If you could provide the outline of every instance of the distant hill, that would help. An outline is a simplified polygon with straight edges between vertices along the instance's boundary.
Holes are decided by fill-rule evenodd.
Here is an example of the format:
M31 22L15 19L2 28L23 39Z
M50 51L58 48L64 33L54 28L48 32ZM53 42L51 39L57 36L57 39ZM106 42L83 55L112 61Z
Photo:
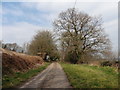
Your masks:
M23 72L28 70L29 69L37 67L43 64L44 62L42 58L38 56L32 56L20 53L18 53L11 51L0 48L0 51L2 51L2 73L3 75L8 74L6 75L11 74L14 72Z

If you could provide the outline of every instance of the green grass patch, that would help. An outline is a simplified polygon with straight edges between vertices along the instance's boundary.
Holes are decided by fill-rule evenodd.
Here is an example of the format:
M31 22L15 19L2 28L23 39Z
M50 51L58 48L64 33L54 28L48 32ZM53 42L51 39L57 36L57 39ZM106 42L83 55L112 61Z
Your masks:
M117 68L107 67L103 67L93 66L85 65L69 64L61 63L62 66L65 72L66 73L71 84L74 88L118 88L118 73L116 69Z
M2 87L5 88L9 88L14 87L20 84L30 78L36 75L45 69L50 63L45 63L45 64L41 66L38 68L30 69L29 71L25 72L19 72L15 73L12 75L6 75L2 77Z

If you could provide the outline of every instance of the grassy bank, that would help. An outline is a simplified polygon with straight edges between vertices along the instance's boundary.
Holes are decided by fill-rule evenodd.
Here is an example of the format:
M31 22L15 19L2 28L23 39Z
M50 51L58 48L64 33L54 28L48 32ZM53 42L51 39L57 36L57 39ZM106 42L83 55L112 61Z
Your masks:
M69 64L65 64L61 63L62 66L65 72L66 73L71 84L74 88L117 88L118 86L118 73L115 68L109 67L100 67L96 66L82 65Z
M6 75L2 77L2 84L3 88L7 88L14 87L17 85L21 84L21 82L23 82L32 77L36 75L45 69L50 63L45 63L45 64L39 67L40 68L30 69L29 71L25 72L19 72L15 73L12 75Z

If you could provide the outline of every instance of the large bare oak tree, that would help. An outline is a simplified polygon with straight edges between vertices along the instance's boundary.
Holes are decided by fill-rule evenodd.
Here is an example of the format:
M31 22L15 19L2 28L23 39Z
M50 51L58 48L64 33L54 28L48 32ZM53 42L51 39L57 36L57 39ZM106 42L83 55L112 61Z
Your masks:
M92 57L103 57L105 58L110 52L111 48L110 41L106 34L105 35L104 28L102 26L102 19L98 17L94 17L90 16L87 14L83 12L79 12L78 10L74 8L71 8L65 11L60 13L58 19L55 20L53 24L54 25L54 29L60 32L61 34L61 44L64 56L64 59L66 59L66 58L73 63L79 63L81 61L86 60L86 56L88 60L89 59Z

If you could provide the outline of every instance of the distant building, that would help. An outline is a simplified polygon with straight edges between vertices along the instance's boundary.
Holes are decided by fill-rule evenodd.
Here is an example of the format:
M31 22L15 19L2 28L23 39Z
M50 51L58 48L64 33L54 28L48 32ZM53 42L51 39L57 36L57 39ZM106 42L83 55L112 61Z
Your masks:
M43 52L45 53L42 52L37 53L37 55L41 57L42 57L42 59L46 61L50 61L50 57L47 53Z
M43 58L41 59L45 60L46 56L46 53L44 53L40 52L36 54L41 57Z
M46 61L50 61L50 56L48 55L46 55Z

